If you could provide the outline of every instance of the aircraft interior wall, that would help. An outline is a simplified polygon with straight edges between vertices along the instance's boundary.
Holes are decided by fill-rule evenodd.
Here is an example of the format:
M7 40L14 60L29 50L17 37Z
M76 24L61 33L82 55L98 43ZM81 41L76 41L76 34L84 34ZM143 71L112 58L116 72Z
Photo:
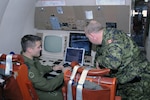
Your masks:
M35 3L38 1L36 0L1 0L0 3L0 8L3 8L1 9L0 10L0 44L0 53L5 53L7 54L12 51L16 53L20 53L21 48L20 44L20 40L22 36L23 35L28 33L33 34L34 34L34 15Z

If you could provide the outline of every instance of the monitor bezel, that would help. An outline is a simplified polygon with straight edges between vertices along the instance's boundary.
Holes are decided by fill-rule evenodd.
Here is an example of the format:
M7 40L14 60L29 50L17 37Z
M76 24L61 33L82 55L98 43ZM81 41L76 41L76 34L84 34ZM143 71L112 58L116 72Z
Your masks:
M67 57L67 50L70 49L76 50L80 50L84 53L82 53L82 58L81 63L78 64L82 66L83 66L84 62L85 49L81 48L77 48L67 47L66 50L64 59L64 63L72 64L71 63L70 61L66 61Z
M69 38L69 33L65 31L60 31L56 30L58 31L53 30L52 31L44 32L43 31L42 42L42 46L41 57L53 59L63 59L65 54L65 51L68 46ZM53 36L57 36L62 38L62 48L61 52L55 53L46 51L44 48L44 40L46 36L51 36L49 35Z

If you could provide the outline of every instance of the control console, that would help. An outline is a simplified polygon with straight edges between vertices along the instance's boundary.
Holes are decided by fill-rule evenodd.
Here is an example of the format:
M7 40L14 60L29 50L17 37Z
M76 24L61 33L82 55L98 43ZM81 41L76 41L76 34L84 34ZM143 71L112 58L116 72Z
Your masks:
M92 60L92 56L84 56L84 62L83 66L92 66L93 64Z
M44 57L40 57L39 60L42 65L48 65L52 66L57 65L64 65L63 60L63 59L49 58ZM84 58L84 62L83 66L92 66L93 64L92 60L92 56L85 56Z
M39 60L42 65L48 65L52 66L57 65L63 65L63 59L49 58L44 57L40 57L40 59Z
M47 65L51 66L58 65L63 65L65 67L69 65L63 63L63 59L50 58L44 57L40 57L39 60L42 65ZM92 62L92 57L90 56L85 56L84 58L84 62L83 66L90 67L93 65ZM47 78L52 78L60 74L60 72L54 71L50 72L47 76Z

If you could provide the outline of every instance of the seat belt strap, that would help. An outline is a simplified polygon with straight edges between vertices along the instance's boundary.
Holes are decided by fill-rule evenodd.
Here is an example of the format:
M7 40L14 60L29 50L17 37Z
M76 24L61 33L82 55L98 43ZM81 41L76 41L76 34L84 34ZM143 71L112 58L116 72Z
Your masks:
M90 69L84 69L82 73L78 82L77 88L76 91L76 100L82 100L82 93L83 85L85 81L87 74L89 70Z
M77 65L75 66L74 67L72 73L70 77L70 79L68 83L68 88L67 92L68 90L67 95L67 100L73 100L72 93L72 86L74 79L75 76L79 67L81 66Z
M10 71L12 71L13 70L12 65L12 55L7 55L6 58L6 62L5 75L10 75Z

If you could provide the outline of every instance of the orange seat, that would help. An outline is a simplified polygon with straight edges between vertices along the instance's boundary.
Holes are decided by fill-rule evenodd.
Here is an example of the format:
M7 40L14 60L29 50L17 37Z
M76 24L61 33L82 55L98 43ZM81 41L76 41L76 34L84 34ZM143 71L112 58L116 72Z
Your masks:
M121 100L121 96L115 96L115 100Z
M83 100L100 100L98 99L107 100L121 100L121 97L120 96L116 96L116 78L114 78L104 77L104 75L108 74L110 71L110 69L99 70L97 69L91 69L88 73L87 75L90 76L94 76L94 78L92 77L88 77L85 79L95 83L99 84L99 85L104 88L101 90L91 90L85 89L83 88L82 92L82 96ZM64 78L65 84L63 88L62 89L64 97L64 100L67 100L67 89L68 81L70 80L71 72L72 71L68 70L64 73ZM78 81L82 72L84 68L84 66L80 68L79 68L75 77L74 81ZM73 100L76 100L76 88L77 87L73 86L72 87ZM73 67L77 64L73 63L72 67Z
M24 61L21 55L17 54L16 54L12 56L13 68L12 74L8 76L5 76L4 73L0 73L2 77L6 82L6 85L4 82L5 87L2 87L1 85L1 89L0 93L2 94L0 99L2 98L14 100L38 100L38 94L37 96L36 92L33 87L31 82L28 78L28 69L26 65L25 66ZM6 63L6 56L7 56L6 54L2 54L0 58L0 62L3 62L1 63L0 64L0 68L1 72L5 72L2 70L5 70L6 66L5 61ZM12 88L15 87L17 88ZM7 77L7 81L6 79Z

